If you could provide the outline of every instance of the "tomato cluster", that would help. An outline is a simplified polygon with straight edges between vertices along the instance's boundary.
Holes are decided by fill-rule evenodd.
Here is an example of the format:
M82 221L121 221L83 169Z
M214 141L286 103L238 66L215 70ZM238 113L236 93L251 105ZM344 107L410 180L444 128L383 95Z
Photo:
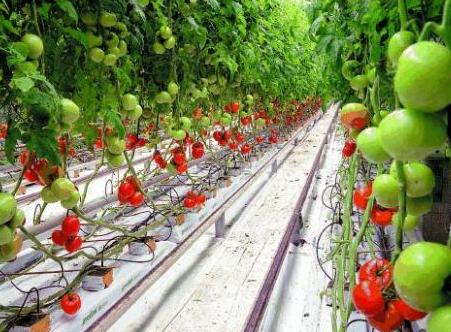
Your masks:
M138 138L136 135L129 133L126 138L126 150L133 150L140 147L144 147L146 143L146 139L144 138Z
M206 200L206 196L203 194L196 191L188 191L185 195L183 202L184 207L188 209L194 209L199 208L203 206Z
M188 169L188 165L184 148L183 149L182 145L171 150L172 158L170 163L175 169L178 174L182 174L186 172Z
M377 258L369 261L362 265L359 271L359 283L352 289L352 300L356 309L365 315L370 325L382 332L390 332L394 331L400 327L404 320L414 321L425 317L426 313L418 311L410 306L403 299L395 297L392 285L393 271L393 267L388 260L381 258Z
M82 237L78 235L80 228L80 222L78 216L70 215L65 217L61 225L61 229L57 229L52 232L51 238L54 245L60 246L64 246L67 251L71 253L78 251L81 247L83 243Z
M137 207L141 206L144 202L145 198L143 194L139 189L139 184L136 178L132 176L128 176L125 180L120 183L118 190L118 199L120 203L124 204L129 203L132 207Z

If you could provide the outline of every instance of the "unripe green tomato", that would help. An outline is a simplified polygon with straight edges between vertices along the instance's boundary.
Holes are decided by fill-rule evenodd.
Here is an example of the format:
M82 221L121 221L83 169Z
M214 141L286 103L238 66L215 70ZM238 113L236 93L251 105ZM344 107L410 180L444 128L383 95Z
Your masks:
M0 245L4 245L9 243L13 241L15 235L12 229L6 225L0 225Z
M181 128L186 131L189 131L191 127L192 124L191 119L185 116L181 116L183 117L180 117Z
M122 39L119 43L118 47L119 49L119 57L125 56L128 52L127 43L123 40Z
M449 328L451 325L451 304L447 304L433 311L429 317L427 323L427 332L449 332Z
M15 214L17 209L17 202L14 197L14 196L8 193L4 193L0 192L0 225L4 224L12 219Z
M59 198L53 194L53 193L50 188L49 186L42 188L40 195L42 200L46 203L51 204L49 203L54 203L59 201Z
M164 45L158 42L155 42L153 45L153 51L157 54L161 55L165 53L166 51L166 49Z
M127 111L130 111L134 109L139 105L138 98L134 95L130 93L126 93L128 94L123 95L121 99L122 108Z
M164 46L166 49L170 49L174 48L175 44L176 44L176 40L174 36L172 36L164 42Z
M103 40L102 36L98 36L94 35L92 31L88 31L86 34L88 45L90 48L102 46Z
M112 154L108 151L106 151L106 155L107 159L108 162L111 167L118 167L122 166L125 162L125 159L122 153L117 155Z
M137 0L138 5L142 7L146 7L149 3L149 0Z
M51 185L51 190L54 196L58 197L60 200L64 200L69 198L76 189L74 185L69 179L62 177L53 181Z
M200 120L200 125L205 128L205 127L209 127L211 125L211 121L210 121L209 117L205 116L201 116L203 117Z
M221 117L220 122L223 126L227 126L231 124L231 118L226 116L225 115L225 114Z
M23 210L18 208L14 216L8 224L8 228L9 226L13 231L18 227L24 224L25 222L25 214Z
M179 87L175 82L171 81L168 85L168 92L173 96L177 95L179 91Z
M114 54L106 54L103 63L107 66L114 66L116 64L117 60L117 56Z
M81 18L82 21L85 25L90 26L95 26L97 23L97 17L95 13L89 12L88 13L84 13Z
M14 259L20 251L22 247L22 240L20 236L16 235L13 241L4 245L0 245L0 262L7 262Z
M110 54L114 54L117 58L119 58L121 53L120 49L117 47L112 47L114 48L109 48L108 51Z
M143 114L143 110L141 106L139 105L138 105L131 111L129 111L128 116L131 120L138 120L141 116Z
M28 49L28 57L32 59L36 59L40 57L43 53L44 47L43 43L40 37L34 34L27 33L21 38L22 42L26 44Z
M72 124L77 121L80 115L80 111L78 106L71 100L67 98L62 98L61 100L62 112L62 121L67 124Z
M431 168L424 164L419 162L411 162L404 165L404 170L406 182L406 190L407 196L411 197L416 198L422 197L431 194L435 186L435 177L433 172Z
M352 89L357 91L365 89L369 84L370 83L367 76L365 75L356 75L351 79L350 84L352 88Z
M100 63L104 60L105 56L105 54L103 50L99 48L95 47L96 48L92 48L89 53L90 60L96 63Z
M66 209L71 209L76 206L80 198L80 195L78 191L74 191L69 198L60 202L61 206Z
M407 48L400 56L397 69L394 80L395 91L404 107L423 112L435 112L440 111L451 103L451 50L444 46L438 43L429 41L423 41L414 44Z
M359 150L367 161L378 164L382 163L390 159L390 155L382 148L379 138L378 131L378 127L370 127L363 130L357 137L356 143Z
M110 136L109 138L108 136L105 140L107 144L108 150L110 153L115 155L122 154L125 150L126 145L125 140L123 140L118 137L114 136Z
M386 110L381 110L379 113L382 119L384 119L389 113L390 115L390 111Z
M170 27L166 26L161 26L159 31L162 38L167 39L169 39L172 35L172 31Z
M433 199L432 195L429 195L417 198L407 197L406 200L406 209L408 214L411 215L416 216L420 216L425 214L431 211L433 204Z
M105 44L106 44L108 48L113 48L118 46L119 42L119 37L114 33L110 33L108 37L109 38L105 40Z
M245 103L248 105L252 105L254 102L254 97L252 95L248 94L247 96L246 94L246 98Z
M377 203L383 207L388 208L394 208L398 206L398 197L400 189L399 184L395 177L391 175L387 174L382 174L377 176L374 180L373 185L373 192L376 199Z
M260 118L255 121L255 122L258 127L262 127L266 125L266 121L264 119Z
M172 103L172 96L167 91L163 91L158 94L157 95L155 100L158 104L171 103Z
M376 76L376 69L377 68L373 67L369 69L366 73L367 78L370 84L374 83Z
M393 66L396 66L399 58L406 48L408 48L411 44L415 43L416 39L414 33L407 31L401 31L396 33L391 37L389 42L388 47L387 55L389 60Z
M178 130L172 130L170 133L171 136L176 140L183 140L186 136L186 132L184 130L180 129Z
M102 12L101 16L100 17L99 22L102 27L109 28L115 26L115 25L117 22L117 18L115 14L114 13L106 12Z

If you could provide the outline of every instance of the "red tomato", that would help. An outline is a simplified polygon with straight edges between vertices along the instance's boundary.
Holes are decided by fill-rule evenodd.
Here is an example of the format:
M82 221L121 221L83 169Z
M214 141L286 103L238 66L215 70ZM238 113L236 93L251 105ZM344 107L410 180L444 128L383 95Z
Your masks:
M200 194L195 197L195 199L196 205L200 205L204 204L206 200L206 196L204 194Z
M118 188L118 195L120 199L121 203L124 199L126 201L132 197L136 192L136 188L135 187L132 183L123 181Z
M230 104L230 108L232 112L233 113L238 113L240 108L240 104L237 102L233 102Z
M61 308L66 314L73 315L75 314L80 310L81 306L81 300L79 295L75 293L67 293L61 298L60 303Z
M72 237L77 235L80 229L80 222L77 216L66 216L62 223L62 230L64 234L68 237Z
M396 301L389 301L385 310L380 313L376 315L371 317L367 317L369 324L381 332L391 332L397 330L402 324L404 319L400 313L397 309L394 303Z
M244 136L242 133L238 132L236 132L234 136L235 140L239 143L245 142L244 141L245 137Z
M394 304L396 308L403 318L410 321L415 321L424 318L427 314L427 313L419 311L413 308L401 299L394 300Z
M102 149L103 147L103 143L101 138L97 138L94 144L96 145L94 146L98 149Z
M393 271L393 267L389 261L385 259L381 258L376 258L366 262L360 267L359 272L359 282L367 281L374 282L379 286L381 290L386 289L390 285L392 281Z
M183 203L184 203L184 207L190 209L195 207L196 206L196 202L194 198L189 197L185 197Z
M356 309L357 309L365 315L368 316L373 316L378 314L384 311L384 299L381 291L377 283L369 281L363 281L356 285L352 291L352 300Z
M184 145L192 145L193 143L193 139L188 135L187 134L184 140Z
M228 145L227 144L227 140L222 139L218 141L218 144L223 147L224 146Z
M186 163L186 158L184 152L178 151L173 154L173 158L174 162L176 165L180 165Z
M370 195L371 197L372 189L372 182L371 182L365 187L356 189L353 194L353 202L356 207L362 210L366 208Z
M0 123L0 139L5 139L7 138L8 130L8 125L5 123Z
M134 207L138 207L142 205L144 202L144 196L141 192L137 191L129 200L130 204Z
M204 153L204 147L202 143L203 142L197 142L193 144L192 149L192 153L191 153L193 158L195 159L199 159L203 157Z
M188 170L188 166L186 162L185 163L177 165L176 168L176 170L178 174L182 174L186 172Z
M385 227L390 224L391 224L393 216L394 215L396 210L383 208L376 204L374 204L371 211L370 220L375 224L381 227Z
M23 167L26 163L29 153L27 150L23 150L21 153L19 160L22 166L23 164Z
M241 153L244 154L249 154L251 151L252 147L248 144L244 144L241 148Z
M251 122L251 117L249 116L244 116L246 117L242 117L240 120L242 125L244 126L248 126Z
M31 170L32 169L27 169L24 174L25 179L26 179L30 182L36 182L38 180L38 176L35 171Z
M213 135L214 140L218 141L222 140L222 133L219 131L215 131L214 130Z
M264 142L264 137L262 136L256 136L256 142L260 144Z
M82 244L82 239L80 236L76 236L72 238L69 238L65 243L65 248L68 252L72 253L77 251L81 248Z
M230 142L228 145L231 150L236 150L238 148L238 144L235 142Z
M222 139L227 140L229 140L232 136L231 132L227 130L224 130L222 137Z
M76 152L74 148L70 148L68 152L69 156L73 158L75 156Z
M139 138L136 144L137 147L144 147L146 143L146 139L142 138Z
M60 246L64 246L68 238L67 237L62 230L54 230L52 233L51 238L53 243L56 245Z
M359 131L365 128L368 123L368 121L366 119L362 118L356 118L351 122L350 126L354 129L358 130Z

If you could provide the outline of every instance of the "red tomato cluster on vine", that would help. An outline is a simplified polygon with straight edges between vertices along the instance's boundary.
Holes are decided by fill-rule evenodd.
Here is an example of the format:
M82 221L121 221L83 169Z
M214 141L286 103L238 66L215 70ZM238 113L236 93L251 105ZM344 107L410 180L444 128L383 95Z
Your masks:
M196 191L188 191L185 195L183 202L184 207L188 209L195 209L203 206L206 200L206 196L203 194Z
M125 180L120 183L118 190L118 199L120 203L124 204L129 203L132 207L137 207L141 206L144 202L145 198L143 194L139 189L139 183L136 178L132 176L128 176Z
M171 163L175 168L178 174L182 174L186 172L188 170L188 166L185 152L184 148L180 146L175 148L171 151L172 156Z
M160 169L165 169L167 165L167 161L164 158L159 150L157 150L154 152L153 159L157 165Z
M135 135L130 133L126 135L126 150L133 150L140 147L144 147L146 143L146 139L144 138L139 138Z
M397 330L402 324L404 320L414 321L425 317L426 313L417 310L411 307L401 299L395 296L392 284L393 272L393 266L388 260L381 258L375 258L363 264L359 270L359 283L352 289L352 300L355 308L365 315L370 325L382 332L391 332Z
M61 229L57 229L53 231L51 236L53 244L59 246L64 246L67 251L71 253L78 251L81 247L83 243L82 237L78 235L80 228L80 222L77 216L71 215L65 217L61 225Z

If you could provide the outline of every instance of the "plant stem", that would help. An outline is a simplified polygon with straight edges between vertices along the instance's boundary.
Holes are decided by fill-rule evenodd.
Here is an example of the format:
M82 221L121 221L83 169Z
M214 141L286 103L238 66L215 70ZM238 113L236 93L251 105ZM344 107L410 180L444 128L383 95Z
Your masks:
M398 181L399 185L398 208L397 216L398 220L394 223L395 229L395 247L392 259L392 264L396 261L402 250L403 234L403 228L404 222L406 215L406 182L404 170L403 166L403 162L396 160L396 165Z
M408 22L408 18L407 9L406 5L405 0L398 0L398 9L401 27L401 31L403 31L407 30Z

